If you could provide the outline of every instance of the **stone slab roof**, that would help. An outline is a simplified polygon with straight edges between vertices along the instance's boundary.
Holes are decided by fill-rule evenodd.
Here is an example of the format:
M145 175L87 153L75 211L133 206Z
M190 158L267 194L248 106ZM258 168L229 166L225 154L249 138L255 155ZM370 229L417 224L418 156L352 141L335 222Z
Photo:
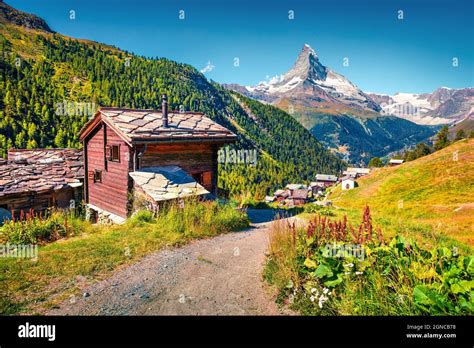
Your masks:
M369 174L370 172L370 168L366 168L352 167L348 167L347 170L347 172L354 172L358 174Z
M291 195L290 198L295 199L307 199L308 195L308 193L307 189L296 189L298 190L293 190Z
M82 150L68 149L47 149L19 150L13 149L8 152L8 161L0 162L0 197L28 193L43 193L51 191L57 191L69 187L76 187L81 186L84 175L82 156Z
M288 184L286 187L287 189L292 190L297 190L306 188L306 186L302 184Z
M279 196L286 197L290 194L287 191L279 189L280 190L276 190L274 193L274 196Z
M141 187L147 195L157 202L200 195L204 195L210 193L204 187L199 184L183 170L177 166L163 166L161 167L156 167L144 168L129 174L137 185Z
M337 180L337 176L333 175L319 174L316 175L316 180L319 181L329 181L336 182Z
M170 111L168 114L168 127L163 127L162 114L161 110L138 110L106 107L100 109L94 118L87 124L93 124L94 120L98 115L127 141L130 143L136 142L192 140L211 140L234 141L238 138L229 130L208 118L201 113L191 112L182 112ZM89 125L86 125L81 132L81 140L87 131Z

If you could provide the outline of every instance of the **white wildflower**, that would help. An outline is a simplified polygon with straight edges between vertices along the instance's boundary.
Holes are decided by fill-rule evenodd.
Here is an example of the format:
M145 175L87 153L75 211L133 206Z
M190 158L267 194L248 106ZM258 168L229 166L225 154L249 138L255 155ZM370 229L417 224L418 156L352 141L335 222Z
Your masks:
M324 288L323 291L324 294L326 294L330 291L329 290L328 288Z
M321 295L321 297L319 299L318 304L320 308L322 308L324 303L324 302L328 300L328 297L327 297L323 295Z
M363 272L357 271L355 273L356 275L360 275L364 273Z
M315 298L315 296L311 296L310 299L311 302L314 302Z
M348 263L350 264L343 265L349 268L351 268L355 265L352 263Z

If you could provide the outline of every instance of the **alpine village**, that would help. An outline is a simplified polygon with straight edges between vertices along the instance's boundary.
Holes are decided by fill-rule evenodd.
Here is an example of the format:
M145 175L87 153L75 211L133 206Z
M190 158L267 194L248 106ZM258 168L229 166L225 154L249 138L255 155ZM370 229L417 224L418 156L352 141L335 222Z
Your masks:
M363 92L345 77L322 64L315 50L307 43L295 54L296 62L276 83L251 86L215 83L192 66L164 58L146 58L103 43L68 37L52 30L42 18L17 10L0 0L0 276L0 313L7 315L27 314L112 315L178 314L323 315L474 315L474 88L452 89L442 87L425 97L421 116L397 115L381 103L386 96ZM394 96L391 104L407 102Z

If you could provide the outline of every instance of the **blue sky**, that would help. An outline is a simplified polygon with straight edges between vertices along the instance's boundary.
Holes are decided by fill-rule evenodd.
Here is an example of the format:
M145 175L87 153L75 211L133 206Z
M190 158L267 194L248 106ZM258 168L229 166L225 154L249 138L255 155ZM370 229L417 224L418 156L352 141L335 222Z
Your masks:
M215 67L205 75L218 82L253 85L266 78L286 72L292 65L304 43L310 44L317 52L323 64L344 75L365 91L382 93L409 92L430 92L440 86L455 88L474 86L474 1L468 0L217 0L4 0L17 9L36 14L45 19L54 31L73 37L89 39L114 45L122 49L149 57L163 57L193 65L200 70L209 62ZM349 67L342 66L344 57L349 58ZM397 19L399 9L403 11L404 20ZM70 10L75 10L76 19L70 19ZM287 13L294 10L294 19L290 20ZM235 57L239 58L240 66L234 67ZM457 58L459 65L453 68L453 58ZM180 10L184 11L185 19L179 19Z

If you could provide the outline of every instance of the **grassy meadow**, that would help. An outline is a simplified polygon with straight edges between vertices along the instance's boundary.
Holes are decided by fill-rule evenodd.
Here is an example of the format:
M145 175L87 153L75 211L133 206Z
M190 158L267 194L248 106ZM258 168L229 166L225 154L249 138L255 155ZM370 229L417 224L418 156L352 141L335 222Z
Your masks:
M81 277L91 281L106 277L119 266L137 261L147 254L166 247L181 245L192 239L211 237L219 234L238 230L248 226L247 216L229 205L215 202L199 202L191 200L186 202L184 208L173 205L166 208L156 218L148 211L139 212L122 225L94 225L64 212L55 212L49 219L41 220L32 218L0 227L0 240L4 243L39 243L38 260L0 257L0 314L12 314L24 312L31 314L51 307L78 291L76 279ZM45 230L50 231L47 236Z
M269 253L263 277L279 290L277 302L287 305L303 315L474 315L474 257L472 252L474 244L474 139L464 139L432 154L398 166L374 169L370 175L357 180L358 188L343 192L338 184L328 195L335 207L313 212L306 208L302 217L309 221L306 228L297 228L285 222L274 223L270 234ZM351 251L363 249L363 258ZM338 253L327 253L334 249Z
M470 251L474 245L474 139L464 139L430 155L393 167L377 168L369 175L356 180L359 186L352 190L342 191L339 184L328 197L338 209L333 210L340 217L347 215L350 221L358 222L366 204L370 206L375 226L382 227L387 236L403 235L431 245L443 242L457 246Z

